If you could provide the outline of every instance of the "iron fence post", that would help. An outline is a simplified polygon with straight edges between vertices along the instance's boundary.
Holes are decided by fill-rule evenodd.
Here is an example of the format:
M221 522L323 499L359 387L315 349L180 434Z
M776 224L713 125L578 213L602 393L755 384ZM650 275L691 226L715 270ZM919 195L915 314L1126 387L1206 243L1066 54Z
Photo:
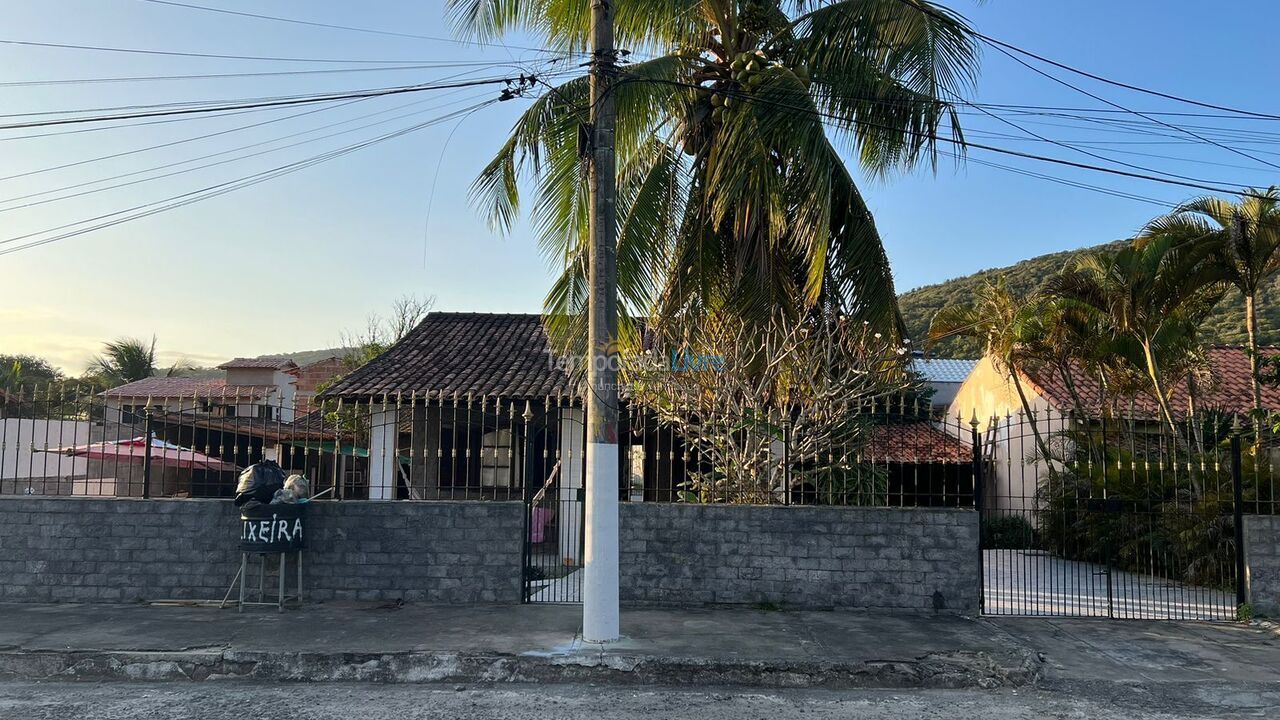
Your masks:
M984 500L983 495L983 470L981 440L979 432L979 422L975 408L970 423L973 472L973 488L974 506L978 516L978 541L977 556L978 564L979 610L980 614L985 611L985 559L982 539L983 509Z
M1248 603L1248 590L1243 521L1243 495L1241 425L1237 415L1233 423L1230 444L1232 485L1233 485L1233 513L1235 552L1236 590L1237 606Z
M152 462L152 440L154 433L152 408L148 406L143 409L144 427L144 437L143 478L142 497L148 500L151 496Z
M792 489L792 479L790 454L791 436L791 427L790 418L785 418L783 424L783 466L784 481L783 504L789 506Z

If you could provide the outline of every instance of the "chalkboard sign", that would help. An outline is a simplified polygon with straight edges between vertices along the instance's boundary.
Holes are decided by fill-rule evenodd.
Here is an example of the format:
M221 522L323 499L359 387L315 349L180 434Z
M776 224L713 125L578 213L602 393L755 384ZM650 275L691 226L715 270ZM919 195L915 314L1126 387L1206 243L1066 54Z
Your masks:
M242 509L241 516L242 529L240 543L243 552L290 552L304 549L306 504L287 504L259 505L246 509Z

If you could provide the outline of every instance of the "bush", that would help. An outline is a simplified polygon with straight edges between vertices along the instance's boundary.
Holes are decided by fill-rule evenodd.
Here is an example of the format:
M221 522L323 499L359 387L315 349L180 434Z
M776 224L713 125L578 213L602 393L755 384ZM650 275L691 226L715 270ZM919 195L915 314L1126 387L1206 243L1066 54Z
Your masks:
M982 521L981 543L982 549L1017 549L1022 550L1033 549L1037 548L1037 534L1029 521L1019 515L999 515L992 517L984 517Z
M1096 563L1195 585L1229 590L1234 584L1235 556L1233 496L1229 454L1222 439L1199 451L1188 449L1182 439L1158 443L1141 436L1110 438L1105 452L1094 443L1091 456L1084 449L1088 442L1077 442L1078 453L1041 478L1039 532L1044 547L1065 558ZM1243 511L1265 511L1273 507L1270 469L1265 459L1257 462L1247 448L1242 458Z

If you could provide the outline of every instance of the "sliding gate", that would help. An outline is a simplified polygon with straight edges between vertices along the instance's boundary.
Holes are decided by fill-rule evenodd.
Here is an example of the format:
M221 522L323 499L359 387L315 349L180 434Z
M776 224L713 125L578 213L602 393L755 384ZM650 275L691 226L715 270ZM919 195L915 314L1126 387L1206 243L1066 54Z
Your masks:
M1244 601L1241 541L1242 437L1226 423L1174 432L1153 422L1078 422L1068 415L1041 414L1034 423L1023 418L1003 417L975 433L983 490L980 506L984 613L990 615L1095 617L1130 619L1230 620Z

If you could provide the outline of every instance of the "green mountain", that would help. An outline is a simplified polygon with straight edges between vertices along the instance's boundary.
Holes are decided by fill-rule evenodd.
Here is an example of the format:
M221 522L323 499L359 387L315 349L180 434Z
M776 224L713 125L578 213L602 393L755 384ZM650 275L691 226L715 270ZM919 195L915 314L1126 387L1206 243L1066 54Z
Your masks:
M1078 250L1042 255L1008 267L988 270L912 290L899 296L899 303L910 337L917 346L923 344L931 318L941 308L949 304L969 302L974 290L983 283L1004 276L1008 287L1017 294L1025 295L1039 288L1047 278L1058 272L1080 253L1103 249L1106 244ZM1204 331L1207 342L1238 345L1246 342L1242 301L1232 290L1205 323ZM1265 344L1280 344L1280 273L1264 287L1258 302L1260 341ZM966 338L952 338L940 342L929 351L932 356L978 358L981 353L976 341Z

